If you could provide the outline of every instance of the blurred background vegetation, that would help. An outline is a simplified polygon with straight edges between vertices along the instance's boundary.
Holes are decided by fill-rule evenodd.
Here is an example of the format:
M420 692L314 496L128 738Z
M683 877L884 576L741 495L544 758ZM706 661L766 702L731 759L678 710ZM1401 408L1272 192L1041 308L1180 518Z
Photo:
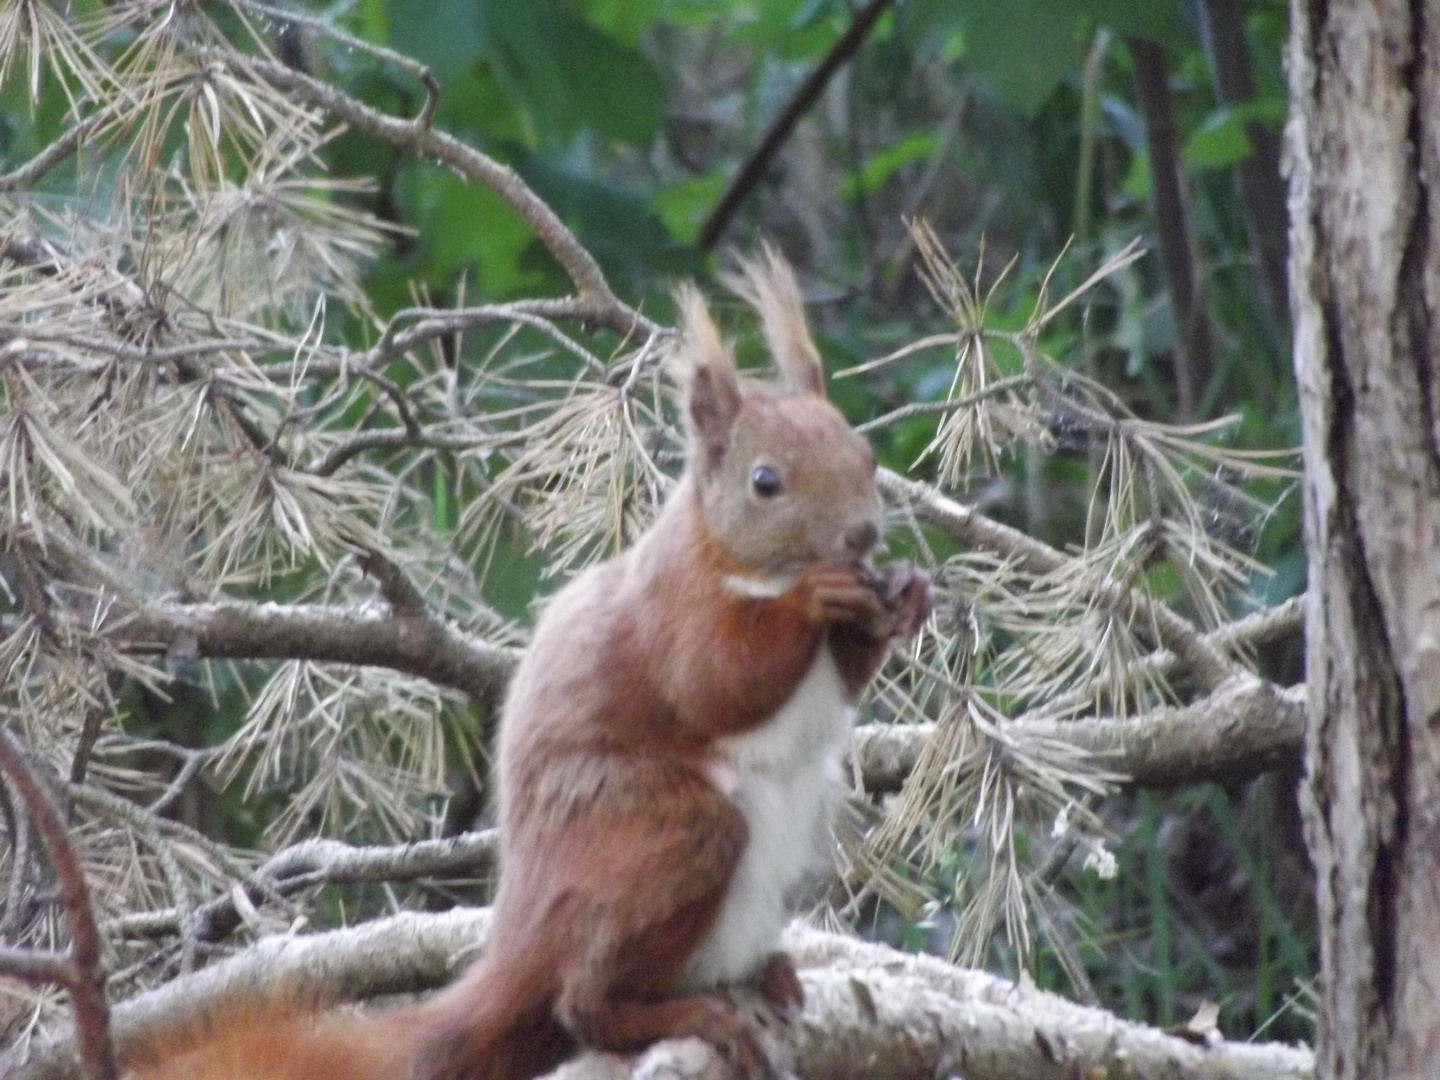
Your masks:
M1041 348L1105 382L1139 417L1181 422L1239 413L1238 445L1274 449L1299 443L1284 282L1285 227L1277 148L1286 105L1280 59L1287 32L1284 0L795 0L344 0L305 9L371 44L387 46L427 64L441 88L434 122L513 168L571 226L625 300L668 322L667 285L687 275L709 281L729 248L747 250L769 236L797 266L827 368L840 372L948 325L916 273L920 255L904 221L923 217L986 298L990 327L1023 327L1048 272L1050 295L1062 296L1138 235L1149 253L1045 327ZM1312 1037L1306 986L1316 967L1311 890L1294 803L1295 775L1269 775L1244 786L1122 793L1100 807L1120 865L1112 880L1077 871L1056 885L1073 902L1082 994L1133 1019L1180 1024L1205 1000L1217 1001L1227 1036ZM373 190L343 196L396 227L361 283L375 313L568 293L571 283L526 225L488 191L374 140L343 132L319 152L336 177L373 177ZM1053 454L1026 449L971 484L967 497L991 514L1059 547L1083 540L1093 461L1063 444ZM255 20L282 59L396 115L414 115L424 97L412 73L281 18ZM830 394L857 425L910 402L944 399L955 367L942 350L834 383ZM42 92L32 109L30 73L15 65L0 87L0 152L8 169L54 141L66 122L66 95ZM1255 598L1273 603L1304 588L1297 501L1276 488L1277 506L1264 530L1231 539L1271 570L1252 581ZM484 599L504 616L526 622L545 563L518 534L482 553ZM136 692L128 707L155 730L177 732L203 714L213 743L235 729L252 706L239 694L213 699L199 688L166 704ZM881 462L906 473L936 435L939 416L916 416L874 434ZM876 917L877 933L945 951L950 931L941 911L918 921ZM438 529L457 525L468 493L434 460L426 480ZM1284 686L1301 678L1299 642L1262 649L1261 670ZM240 841L265 815L233 792L212 809ZM1030 972L1041 985L1066 987L1071 960L1043 947ZM34 204L74 200L74 176L60 169L33 192ZM506 331L480 329L447 364L483 355ZM810 80L819 90L787 131L777 124ZM1015 959L997 938L990 965L1013 972ZM744 170L770 135L775 154Z

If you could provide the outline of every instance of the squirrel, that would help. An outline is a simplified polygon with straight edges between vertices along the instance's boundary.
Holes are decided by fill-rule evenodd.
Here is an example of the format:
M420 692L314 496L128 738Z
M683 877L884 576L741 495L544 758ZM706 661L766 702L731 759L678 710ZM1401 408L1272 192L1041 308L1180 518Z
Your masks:
M732 282L759 314L780 381L765 384L742 377L699 292L689 284L676 291L683 332L671 358L684 394L687 466L655 522L630 549L578 575L549 601L510 686L500 725L498 761L501 868L489 947L455 983L420 1003L361 1019L297 1018L235 1023L187 1048L148 1047L128 1064L140 1080L383 1080L526 1080L555 1068L582 1046L626 1054L664 1038L698 1036L715 1046L744 1078L772 1072L754 1035L718 989L747 982L781 1012L803 1004L803 990L788 956L776 950L788 900L822 845L855 703L894 639L912 634L930 611L929 580L908 563L877 570L868 562L882 534L872 450L824 397L823 372L790 266L768 246Z

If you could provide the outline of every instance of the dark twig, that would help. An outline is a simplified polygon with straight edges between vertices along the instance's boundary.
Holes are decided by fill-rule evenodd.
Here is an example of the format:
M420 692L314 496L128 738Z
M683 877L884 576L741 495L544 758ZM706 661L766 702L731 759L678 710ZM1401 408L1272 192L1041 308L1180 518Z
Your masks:
M1243 127L1251 152L1237 164L1237 177L1249 243L1256 264L1265 304L1280 327L1289 326L1288 259L1286 190L1280 172L1278 139L1268 126L1256 118L1245 122ZM1257 94L1244 40L1244 20L1235 0L1198 0L1196 5L1200 18L1201 36L1209 64L1217 101L1230 108L1253 102Z
M377 581L383 594L397 615L410 616L424 615L429 609L424 597L401 567L383 553L372 549L364 552L359 558L359 563L366 573Z
M71 941L67 971L51 970L51 974L63 974L72 999L81 1061L89 1080L115 1080L119 1072L109 1030L109 1013L105 990L106 977L101 955L101 942L85 882L61 812L32 769L18 740L7 730L0 727L0 767L29 810L50 853L71 929Z
M334 446L315 462L304 470L312 475L323 477L331 476L350 460L370 450L387 449L424 449L455 452L498 447L523 441L523 435L512 432L496 434L442 434L426 428L412 432L402 428L381 428L361 431Z
M81 731L72 759L69 781L73 784L80 784L84 782L93 748L101 733L104 720L123 681L123 674L112 669L105 674L106 693L103 699L95 701L85 712Z
M872 0L854 14L850 24L785 105L760 143L740 167L720 199L701 227L695 243L700 251L710 251L723 235L735 213L761 178L770 161L789 136L792 129L819 96L835 73L859 48L878 19L890 5L891 0Z
M10 842L10 867L9 880L6 890L4 911L0 915L0 941L9 938L17 932L21 924L21 916L26 884L31 881L31 830L29 816L23 804L17 804L5 785L0 785L0 806L3 810Z
M1149 167L1152 211L1170 295L1177 336L1176 389L1179 416L1184 419L1194 418L1212 369L1209 327L1197 285L1181 180L1176 134L1176 121L1162 48L1147 40L1133 37L1126 40L1133 62L1136 92L1144 119L1144 130Z

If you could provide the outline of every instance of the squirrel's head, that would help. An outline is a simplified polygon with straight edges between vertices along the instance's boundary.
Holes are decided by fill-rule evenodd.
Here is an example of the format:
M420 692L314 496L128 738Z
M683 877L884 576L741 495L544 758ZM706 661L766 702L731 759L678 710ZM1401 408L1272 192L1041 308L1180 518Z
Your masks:
M746 570L761 575L790 576L819 561L859 562L872 552L880 537L880 504L874 480L875 462L870 447L825 398L821 360L808 330L794 274L781 257L767 245L758 258L745 262L731 284L758 312L780 381L769 384L742 378L699 292L691 285L676 292L682 316L682 339L674 357L684 395L689 439L687 467L707 526Z

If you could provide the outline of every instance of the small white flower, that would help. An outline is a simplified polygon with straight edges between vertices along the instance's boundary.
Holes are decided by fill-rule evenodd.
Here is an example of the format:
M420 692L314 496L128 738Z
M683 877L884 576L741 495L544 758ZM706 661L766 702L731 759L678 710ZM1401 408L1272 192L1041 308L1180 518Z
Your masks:
M1069 816L1073 803L1067 802L1057 814L1051 832L1051 838L1057 840L1065 836L1070 827Z
M1093 869L1101 880L1110 880L1116 877L1118 870L1118 864L1114 854L1107 849L1102 841L1092 841L1090 850L1082 865L1082 869Z

